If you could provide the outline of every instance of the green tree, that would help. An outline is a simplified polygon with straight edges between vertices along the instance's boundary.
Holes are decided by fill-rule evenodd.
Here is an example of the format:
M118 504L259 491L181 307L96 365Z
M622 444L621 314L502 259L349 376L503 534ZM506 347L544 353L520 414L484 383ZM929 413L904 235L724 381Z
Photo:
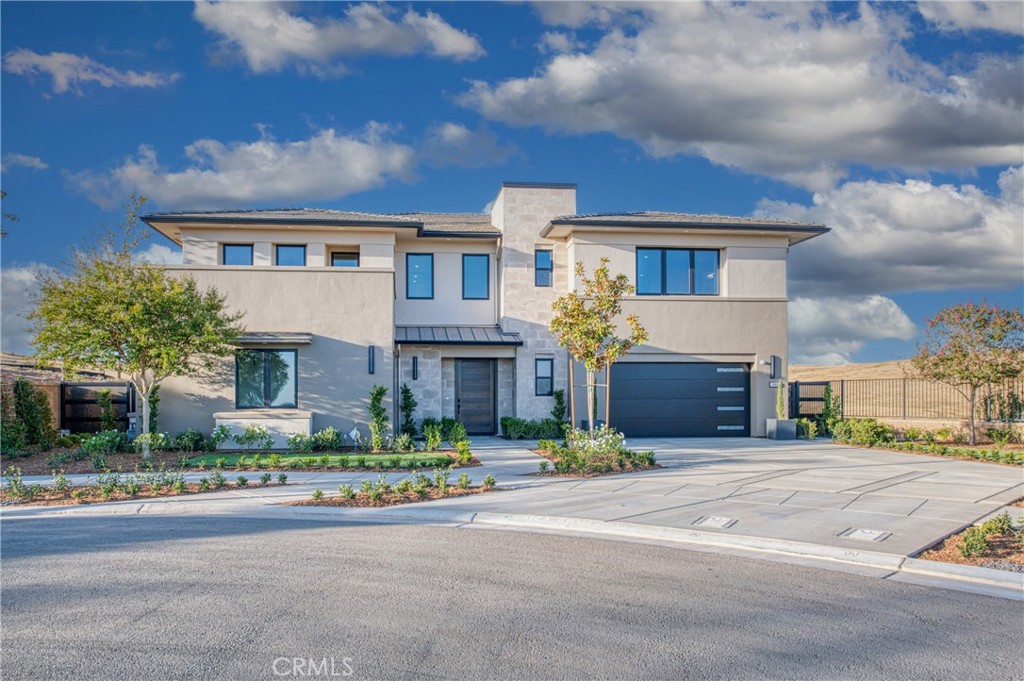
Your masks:
M133 384L142 406L142 434L149 434L150 400L154 388L168 377L194 375L200 371L213 369L216 358L232 355L242 313L228 313L223 296L213 288L201 290L191 277L168 275L162 267L134 261L133 252L148 235L138 226L138 210L147 199L133 195L126 207L126 219L119 229L106 231L93 248L75 255L71 273L49 272L40 275L40 293L29 316L39 359L63 361L68 372L84 366L115 370ZM143 458L151 456L148 442L143 441Z
M369 405L371 440L371 450L378 451L384 449L384 438L387 432L389 420L386 409L383 405L383 401L387 395L388 389L381 385L375 385L371 387Z
M1020 379L1024 374L1024 317L1019 309L1003 309L983 302L979 304L968 303L952 306L938 312L934 318L928 320L924 339L910 363L915 376L951 385L969 401L969 436L971 446L976 443L975 422L978 392L983 387Z
M414 418L414 413L418 403L414 396L412 389L406 383L402 383L400 390L400 409L402 421L400 432L411 436L415 436L417 432L417 428Z
M630 332L627 338L616 337L618 319L622 312L621 299L636 290L625 274L610 276L607 258L602 258L592 277L587 279L583 263L576 262L575 273L582 287L582 296L576 289L558 298L552 305L554 314L549 329L561 346L566 348L572 358L583 364L586 372L587 414L595 414L595 375L608 368L636 345L644 343L649 336L634 313L624 318ZM594 417L587 418L592 436L594 427Z

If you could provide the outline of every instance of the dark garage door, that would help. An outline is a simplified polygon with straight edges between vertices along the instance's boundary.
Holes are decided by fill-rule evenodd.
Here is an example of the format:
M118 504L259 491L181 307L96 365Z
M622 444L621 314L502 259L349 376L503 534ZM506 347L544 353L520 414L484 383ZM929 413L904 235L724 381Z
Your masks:
M741 363L620 363L612 365L610 423L628 437L749 436L749 366Z

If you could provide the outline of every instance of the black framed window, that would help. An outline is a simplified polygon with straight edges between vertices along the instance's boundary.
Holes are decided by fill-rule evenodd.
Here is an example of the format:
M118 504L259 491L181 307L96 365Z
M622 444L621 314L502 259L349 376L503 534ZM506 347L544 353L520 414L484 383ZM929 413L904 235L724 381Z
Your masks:
M275 249L275 264L278 266L306 266L306 245L277 245Z
M462 259L462 298L469 300L485 300L489 298L489 255L463 254Z
M359 267L359 252L331 252L331 267Z
M658 248L636 248L637 291L638 295L719 295L719 265L720 255L719 250Z
M228 265L249 266L253 265L253 244L222 244L222 265Z
M407 253L406 258L406 299L430 299L434 298L433 281L434 259L432 254Z
M535 250L535 287L552 287L553 261L553 255L551 250L538 250Z
M260 350L244 349L236 352L236 408L297 408L297 350Z
M535 396L553 396L553 358L535 358Z

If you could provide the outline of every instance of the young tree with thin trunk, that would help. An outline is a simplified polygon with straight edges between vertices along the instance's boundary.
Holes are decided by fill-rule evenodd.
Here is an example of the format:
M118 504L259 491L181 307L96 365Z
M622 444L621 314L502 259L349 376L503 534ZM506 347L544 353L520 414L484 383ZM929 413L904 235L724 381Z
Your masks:
M61 360L68 372L80 367L114 369L133 384L142 406L143 457L149 459L150 401L154 388L168 377L194 375L204 369L212 369L216 358L232 355L241 328L237 323L243 315L226 311L224 298L213 288L201 290L190 276L169 276L162 267L136 260L133 252L147 235L138 224L138 210L147 199L133 195L126 207L126 219L119 230L107 231L93 248L75 254L70 275L52 270L40 275L40 292L29 316L39 360Z
M910 361L914 374L918 377L951 385L969 401L969 436L971 446L976 443L975 422L978 391L984 387L1021 379L1024 374L1024 317L1019 309L1003 309L983 302L979 304L967 303L953 306L942 310L933 318L929 319L924 341Z
M586 372L587 408L589 431L593 434L595 406L595 375L608 368L636 345L646 342L648 336L635 313L626 317L625 322L630 331L628 338L616 337L617 323L622 312L621 299L636 290L625 274L610 276L607 258L601 258L600 265L596 268L592 279L586 277L583 263L576 262L575 273L582 286L582 297L576 289L560 297L552 305L554 316L548 327L561 346L567 348L571 358L583 364Z

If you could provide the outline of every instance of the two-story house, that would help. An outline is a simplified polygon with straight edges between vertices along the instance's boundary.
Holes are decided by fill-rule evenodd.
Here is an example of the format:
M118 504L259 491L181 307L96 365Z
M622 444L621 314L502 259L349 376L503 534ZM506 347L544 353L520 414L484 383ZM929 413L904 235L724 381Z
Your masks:
M312 209L161 213L145 216L144 221L182 247L183 265L170 267L222 292L230 308L244 311L245 334L236 357L210 376L167 381L162 391L161 426L169 431L263 422L275 433L310 432L332 425L344 433L367 422L368 394L375 383L389 387L388 403L396 424L398 387L408 383L418 401L416 418L454 416L473 434L496 434L501 416L546 418L554 405L553 391L568 388L568 357L548 331L552 301L575 286L574 263L582 261L588 273L606 256L613 273L626 273L638 289L624 304L626 313L636 312L651 338L612 368L610 422L629 436L762 436L772 415L787 353L786 257L790 246L828 231L822 224L672 213L577 214L575 184L505 182L487 214L459 213L372 214ZM577 390L577 421L587 411Z

